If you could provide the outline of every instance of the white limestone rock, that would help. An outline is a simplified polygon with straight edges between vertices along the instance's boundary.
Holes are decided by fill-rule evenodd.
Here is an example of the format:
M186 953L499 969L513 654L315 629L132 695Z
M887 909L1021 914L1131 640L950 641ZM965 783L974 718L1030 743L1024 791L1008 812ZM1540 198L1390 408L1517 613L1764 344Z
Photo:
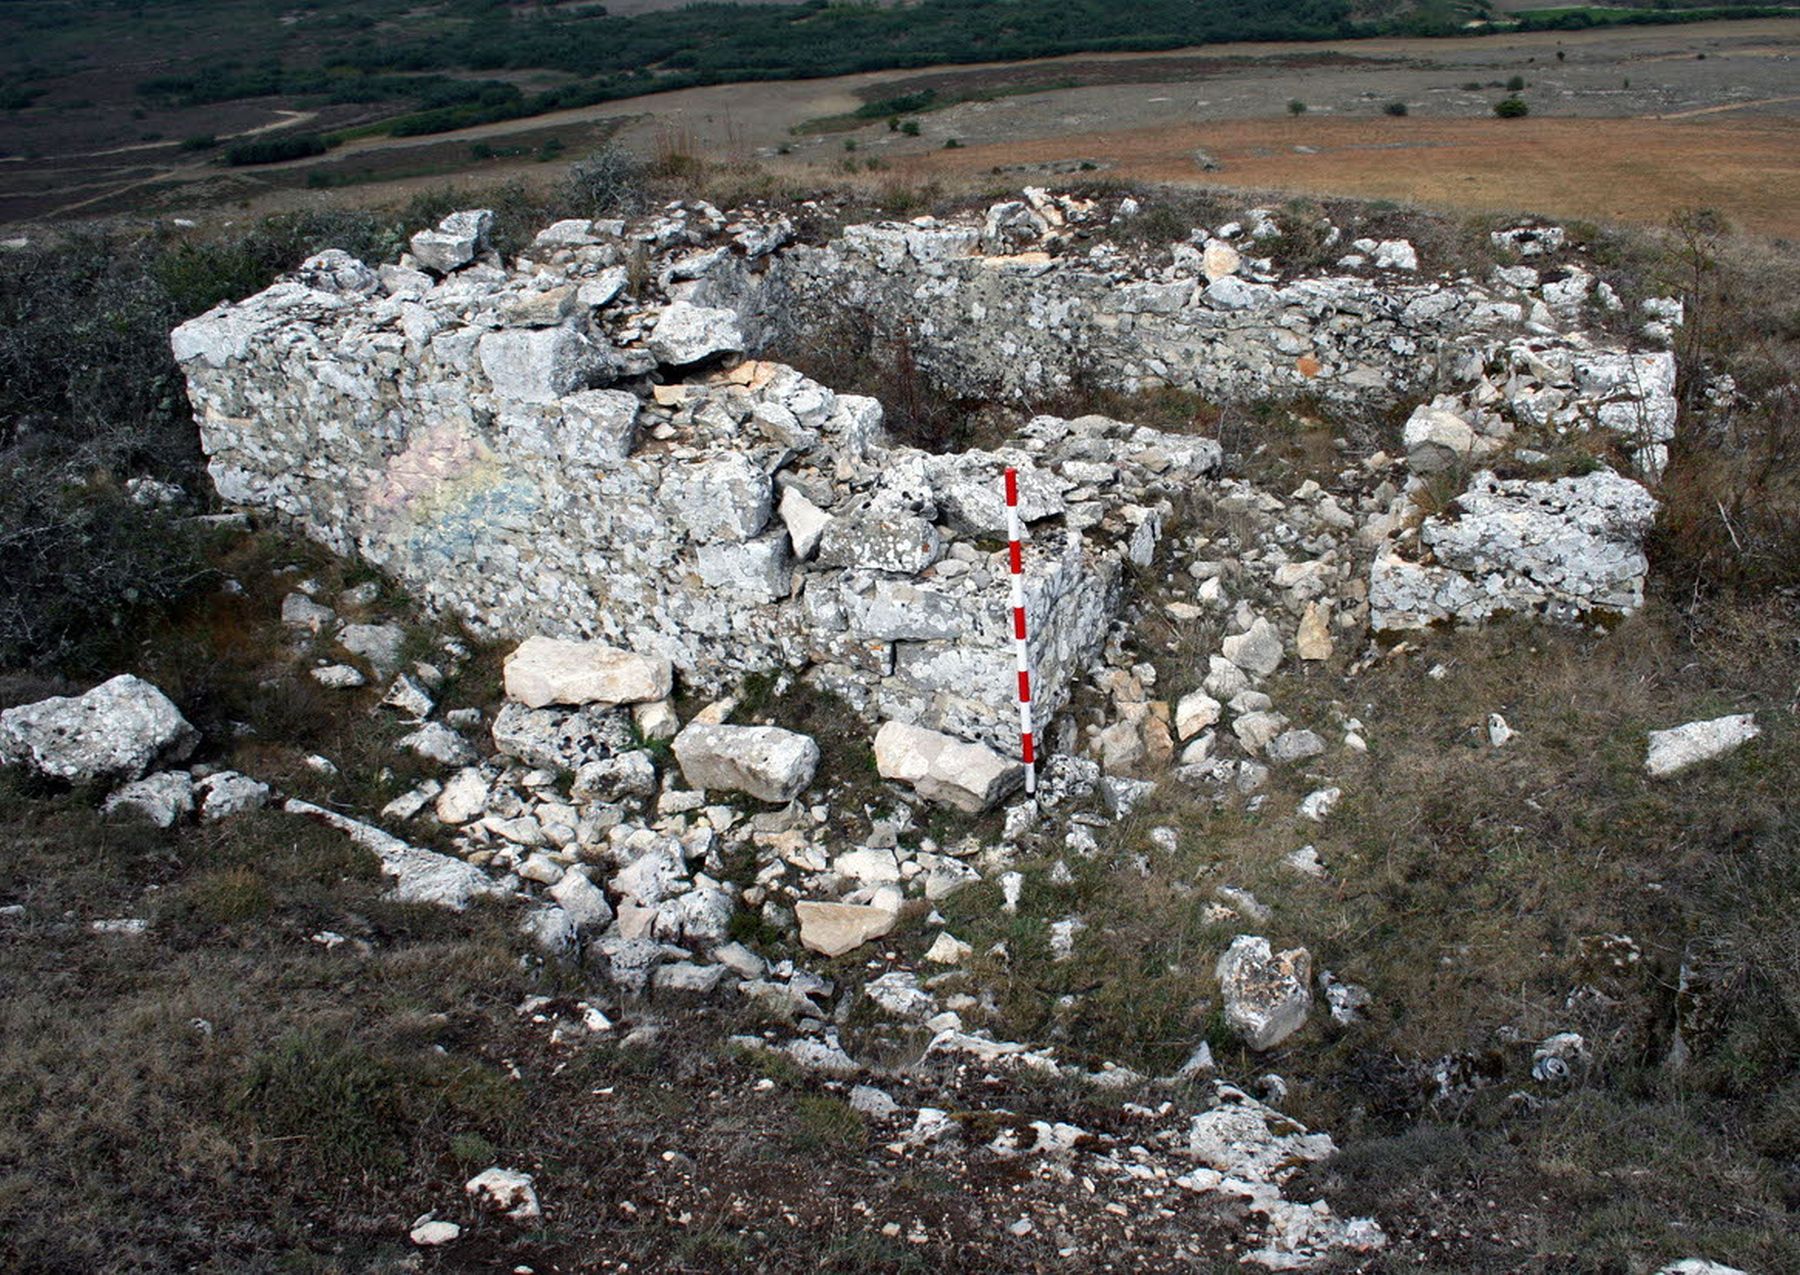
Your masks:
M1380 241L1376 245L1373 256L1373 263L1376 268L1409 271L1416 271L1419 266L1417 253L1413 245L1406 239Z
M409 1239L416 1245L423 1247L436 1247L453 1242L461 1236L461 1228L457 1223L433 1219L428 1215L416 1220L409 1232Z
M380 677L388 677L397 672L403 661L407 633L400 626L392 624L351 624L344 627L338 635L339 644L348 652L367 661Z
M593 389L565 395L559 401L561 424L556 433L562 459L572 465L600 466L622 461L630 455L636 442L640 403L635 395L619 390Z
M290 798L281 808L287 812L311 818L344 832L351 840L378 856L383 873L396 881L388 896L396 901L431 904L461 911L476 897L505 895L506 889L473 865L440 853L415 847L377 828L304 801Z
M1502 480L1489 471L1478 472L1455 502L1451 516L1431 516L1420 527L1419 537L1434 559L1428 564L1410 562L1391 549L1376 555L1370 573L1371 626L1377 633L1422 629L1440 623L1475 624L1502 613L1537 614L1567 622L1634 611L1642 606L1648 563L1641 544L1654 521L1659 504L1642 485L1607 469L1554 481Z
M811 784L819 762L819 748L809 736L771 726L743 726L695 722L688 725L675 738L672 748L687 783L694 788L740 791L764 801L782 803L790 801Z
M819 508L796 487L790 486L784 490L779 507L779 514L787 530L794 560L804 562L812 557L826 528L831 520L831 516Z
M590 339L570 325L535 328L510 328L487 331L479 339L476 350L479 363L497 399L517 404L551 404L586 387L598 370L606 365L606 360Z
M874 738L876 767L882 777L911 785L923 798L948 804L970 814L987 811L1021 785L1023 778L1023 766L981 744L960 741L952 736L897 721L884 722Z
M198 741L198 733L160 689L141 679L124 673L79 696L53 698L0 711L0 764L22 766L47 778L69 783L138 779L157 764L186 760Z
M1311 954L1303 947L1272 954L1267 938L1240 934L1220 957L1216 968L1227 1022L1253 1051L1265 1051L1284 1041L1303 1026L1311 1008Z
M649 340L649 348L660 364L684 367L721 354L741 353L746 345L735 311L678 303L665 308L658 314L655 328Z
M396 741L399 747L444 766L460 766L474 760L475 754L471 745L452 728L442 722L428 722Z
M210 775L194 784L194 791L199 800L200 821L204 823L217 822L230 817L262 808L267 805L271 794L270 786L236 771L226 770Z
M1203 691L1194 691L1185 696L1176 704L1175 721L1177 736L1181 741L1186 742L1220 720L1222 709L1220 702Z
M490 787L487 777L477 767L466 767L455 774L445 783L435 802L435 814L440 822L449 826L459 826L476 820L485 813L489 797Z
M1492 450L1467 422L1449 409L1422 404L1415 409L1404 426L1403 439L1409 466L1418 474L1433 474L1448 471Z
M410 246L413 257L426 268L444 275L468 264L486 247L494 216L491 210L460 210L447 215L434 230L421 231L411 237Z
M1698 764L1729 754L1762 733L1752 714L1738 714L1707 720L1690 722L1670 729L1649 732L1645 772L1655 779L1672 776Z
M1283 657L1283 643L1280 633L1266 617L1258 616L1245 633L1225 638L1220 647L1226 659L1252 677L1261 678L1270 675L1279 667Z
M570 641L539 636L528 638L505 659L502 669L507 698L534 709L554 704L612 706L663 701L672 690L672 669L668 660L642 656L599 642Z
M493 1166L472 1178L465 1185L465 1192L484 1208L499 1212L515 1222L533 1222L541 1216L541 1208L531 1175L521 1172Z
M898 921L898 911L874 906L802 899L795 906L795 916L800 926L800 938L804 947L828 957L836 957L892 932Z
M157 827L167 829L192 814L195 808L194 785L192 778L186 771L162 771L124 785L109 796L103 806L103 812L110 815L127 814L147 819Z

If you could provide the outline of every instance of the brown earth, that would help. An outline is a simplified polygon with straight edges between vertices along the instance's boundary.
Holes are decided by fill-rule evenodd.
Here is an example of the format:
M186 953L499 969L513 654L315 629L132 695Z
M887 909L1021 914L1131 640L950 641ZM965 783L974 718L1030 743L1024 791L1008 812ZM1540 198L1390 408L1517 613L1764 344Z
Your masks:
M1800 121L1765 118L1695 122L1643 119L1302 119L1261 119L1092 133L941 151L904 161L904 173L978 175L999 166L1064 165L1071 160L1096 162L1108 175L1156 181L1385 199L1485 211L1528 209L1548 216L1658 223L1683 206L1714 206L1727 209L1746 231L1777 236L1800 237ZM1200 174L1192 157L1201 148L1221 162L1221 171Z
M876 183L901 173L992 178L994 168L1083 158L1120 174L1193 183L1359 194L1468 209L1531 208L1553 215L1660 220L1674 207L1708 202L1751 231L1792 235L1800 214L1793 62L1800 54L1800 21L1764 20L1459 38L1222 45L1157 53L1084 54L1025 62L875 72L824 80L750 83L687 89L423 138L363 138L315 160L228 172L164 146L107 159L46 147L38 160L0 164L0 223L136 212L192 214L225 204L249 212L314 204L396 202L426 187L486 187L507 179L538 183L558 176L561 166L506 152L556 136L577 156L584 130L615 127L623 144L647 154L674 148L705 157L760 161L806 185L860 173ZM890 130L882 119L852 130L808 135L808 123L924 86L964 95L1072 81L1072 87L966 103L916 116L918 137ZM1528 81L1529 121L1496 121L1490 109L1515 74ZM1201 145L1227 163L1223 173L1200 175L1183 153ZM229 132L278 119L285 102L270 100ZM149 121L171 139L195 130L190 122ZM1406 102L1407 118L1384 116L1385 103ZM1289 120L1288 101L1305 101L1308 114Z

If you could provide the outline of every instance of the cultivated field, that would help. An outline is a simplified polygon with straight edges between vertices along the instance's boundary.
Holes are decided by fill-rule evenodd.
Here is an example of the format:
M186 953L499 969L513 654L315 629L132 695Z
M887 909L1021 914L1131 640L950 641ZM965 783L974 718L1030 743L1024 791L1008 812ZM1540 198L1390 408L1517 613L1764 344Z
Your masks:
M433 186L552 181L583 148L610 134L643 153L674 150L721 159L754 159L802 182L857 175L879 183L901 176L999 185L1075 173L1309 192L1339 192L1473 209L1526 208L1554 216L1662 221L1673 207L1709 203L1752 232L1800 234L1800 20L1767 20L1485 37L1229 45L1159 54L1084 55L1027 62L693 88L425 137L353 139L325 156L262 168L225 170L171 145L0 163L0 220L20 223L78 215L385 203ZM1530 117L1497 121L1491 111L1517 76ZM878 103L918 103L927 90L932 97L891 123ZM1191 155L1204 148L1221 166L1203 173Z

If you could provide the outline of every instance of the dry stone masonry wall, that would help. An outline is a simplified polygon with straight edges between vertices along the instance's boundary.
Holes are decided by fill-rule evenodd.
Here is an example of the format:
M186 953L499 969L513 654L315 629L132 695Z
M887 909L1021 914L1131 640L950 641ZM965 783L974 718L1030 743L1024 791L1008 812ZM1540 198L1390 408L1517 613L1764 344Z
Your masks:
M713 688L748 670L800 669L865 712L1017 751L1001 538L1000 471L1020 467L1031 543L1027 598L1044 721L1101 648L1127 562L1149 563L1176 498L1214 479L1218 444L1099 418L1035 417L1000 451L934 455L891 442L879 403L816 383L790 367L742 356L853 310L907 334L941 387L1025 399L1081 377L1131 390L1170 384L1229 399L1307 392L1340 404L1385 405L1429 387L1442 391L1407 424L1408 461L1419 478L1472 468L1509 446L1514 431L1610 430L1654 473L1673 428L1673 357L1621 348L1578 331L1583 308L1611 296L1587 271L1504 266L1489 280L1423 276L1406 241L1349 242L1336 275L1282 281L1257 248L1281 229L1267 209L1191 236L1154 261L1090 236L1133 210L1034 191L976 217L851 226L825 244L797 244L784 218L681 204L642 222L560 221L509 265L487 248L488 213L459 213L417 237L403 262L376 268L329 251L265 292L182 325L174 335L217 486L227 501L274 510L335 550L362 555L483 635L590 637L670 660L690 685ZM1642 595L1641 537L1655 506L1635 480L1610 473L1576 481L1519 484L1480 475L1451 512L1428 519L1397 489L1366 527L1375 628L1392 631L1534 609L1567 618L1632 609ZM1528 257L1540 239L1505 241Z

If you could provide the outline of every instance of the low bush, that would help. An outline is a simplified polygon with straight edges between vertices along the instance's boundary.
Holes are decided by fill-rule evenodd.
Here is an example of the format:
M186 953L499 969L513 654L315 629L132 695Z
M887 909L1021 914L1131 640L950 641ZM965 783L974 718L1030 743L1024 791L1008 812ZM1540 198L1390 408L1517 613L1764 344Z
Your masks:
M315 134L298 134L261 137L235 143L225 151L225 162L231 166L249 166L279 163L325 154L328 148L325 138Z
M1516 97L1509 97L1495 104L1492 110L1495 116L1504 119L1522 118L1529 114L1529 106L1523 99Z
M645 201L643 163L636 155L622 148L609 144L592 152L571 166L559 192L563 200L590 216L630 215L640 210Z

